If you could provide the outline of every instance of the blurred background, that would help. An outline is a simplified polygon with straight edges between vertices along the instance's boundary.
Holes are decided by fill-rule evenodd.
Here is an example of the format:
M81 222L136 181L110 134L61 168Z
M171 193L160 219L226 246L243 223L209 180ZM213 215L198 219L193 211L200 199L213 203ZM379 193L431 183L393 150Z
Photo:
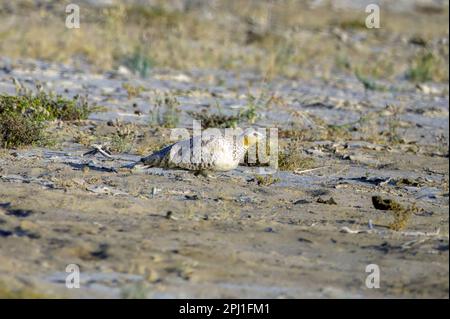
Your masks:
M327 79L332 73L356 74L385 80L407 79L414 82L448 82L448 1L412 0L392 1L300 0L213 0L209 1L193 0L137 0L133 1L99 0L65 1L22 0L18 1L0 1L0 56L11 58L29 58L61 62L98 71L127 69L144 77L148 76L153 68L188 69L222 69L236 71L247 70L256 72L269 79L278 76L293 78L308 78L312 76ZM369 29L365 27L366 7L370 3L377 3L381 9L381 29ZM80 29L69 29L65 27L66 14L65 9L70 2L80 6Z

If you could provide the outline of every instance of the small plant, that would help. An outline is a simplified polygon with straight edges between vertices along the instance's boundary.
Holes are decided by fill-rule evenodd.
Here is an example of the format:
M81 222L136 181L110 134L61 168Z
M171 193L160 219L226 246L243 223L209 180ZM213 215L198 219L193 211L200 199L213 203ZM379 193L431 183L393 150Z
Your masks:
M176 26L186 20L186 15L180 12L174 11L170 11L161 6L135 5L130 6L126 6L126 15L129 21L133 21L133 22L146 28L156 26L163 29L167 28L171 28Z
M380 85L371 79L368 78L362 75L361 75L359 71L357 71L356 70L355 75L360 82L362 83L365 89L366 90L381 91L385 91L386 89L387 88L381 85Z
M337 141L347 140L351 139L351 134L348 127L337 125L327 125L324 131L323 132L322 139L326 140Z
M307 157L301 154L296 144L289 144L288 146L280 151L278 155L278 165L280 170L287 171L292 171L308 169L313 168L315 163L313 158Z
M302 130L298 128L289 128L285 129L281 128L279 130L279 137L282 138L286 138L294 140L298 140L300 141L307 140L311 137L307 135L310 133L310 130L305 130L307 129Z
M138 282L136 283L130 284L124 287L120 290L120 297L123 299L143 299L147 298L147 297L150 292L150 288L146 286L146 284L142 282Z
M391 105L389 105L385 108L389 108L391 110L392 114L388 119L387 121L388 127L387 137L390 144L399 144L404 143L404 141L401 137L401 136L398 132L400 125L399 115L400 111L398 107Z
M254 176L257 183L257 185L264 186L269 186L276 183L280 181L280 179L279 178L275 178L271 175L267 175L261 176L261 175Z
M340 54L335 57L334 63L337 69L340 70L347 70L345 71L351 70L351 63L347 56Z
M74 133L74 142L82 145L88 147L91 145L93 140L94 140L94 136L91 134L81 131L77 131L75 132Z
M406 75L407 79L413 82L424 82L433 80L434 75L438 68L437 64L438 64L437 58L431 52L427 52L421 54L415 58L410 69L409 70Z
M253 103L249 103L245 109L240 111L238 115L239 120L240 119L244 119L250 123L250 124L254 124L256 120L258 117L257 108L255 104Z
M208 113L205 109L200 112L187 111L187 114L199 121L201 121L201 125L203 129L212 128L225 128L236 127L239 119L238 116L233 115L213 114Z
M238 116L240 120L244 120L252 124L257 120L260 116L258 112L261 109L268 109L273 100L275 96L268 96L264 91L257 97L253 96L252 94L248 94L246 107L240 111Z
M348 19L350 20L345 20L338 23L338 25L340 28L350 30L365 29L367 28L364 19Z
M128 136L122 135L118 133L112 136L111 141L111 148L110 146L111 151L118 153L122 153L131 151L132 145L132 139Z
M138 74L143 78L147 77L151 68L153 64L151 60L148 55L147 50L145 50L141 47L136 47L134 51L130 57L125 58L124 64L130 69L133 73Z
M20 287L10 287L4 282L0 281L0 299L46 299L55 298L56 296L45 293L40 292L30 287L25 285Z
M122 86L123 89L126 90L128 98L129 99L131 99L137 97L141 94L144 89L142 86L134 86L130 84L126 83L125 82Z
M157 95L154 102L155 104L155 108L151 116L151 124L154 126L161 126L167 128L172 128L176 127L179 122L179 115L180 111L179 108L180 103L176 97L167 92L162 95Z
M89 105L87 101L87 97L77 95L71 100L66 99L60 96L53 97L53 100L48 100L51 109L54 110L54 114L55 118L65 121L74 121L87 119L89 115L93 110ZM47 100L49 98L52 99L52 95L48 96L44 95Z
M323 130L322 131L321 138L325 140L337 141L348 140L352 138L352 132L355 131L366 132L378 137L378 132L376 131L377 125L377 120L382 117L382 111L377 111L369 112L360 116L358 120L347 123L341 124L330 124L322 123ZM366 136L364 139L373 142L377 140L379 142L376 138L372 136L368 139Z
M18 95L17 96L5 95L0 95L0 145L3 147L18 147L33 144L44 139L44 122L57 119L66 121L70 121L86 119L93 109L88 104L87 99L76 96L70 100L54 94L44 92L39 85L37 87L38 93L34 94L29 90L24 88L18 81L14 81Z
M216 100L215 106L219 113L209 113L206 109L199 112L189 111L187 113L196 120L201 121L201 125L203 129L212 128L232 128L236 127L239 121L239 115L226 115L222 113L221 107L218 101Z
M136 136L136 131L137 131L136 127L132 124L124 124L118 123L116 131L111 138L111 148L110 146L111 151L119 153L128 152L132 149L133 142Z
M202 128L224 128L235 127L241 122L247 122L253 125L259 117L258 109L268 107L274 98L274 96L267 98L263 93L258 97L256 97L250 94L249 94L247 99L247 103L244 108L239 110L238 114L234 115L225 115L220 112L221 108L218 102L216 100L216 107L219 111L219 114L213 113L208 113L205 109L200 112L195 112L191 111L187 113L197 120L201 121L202 124Z
M41 121L58 119L66 121L82 120L87 118L92 110L89 106L86 99L77 95L71 100L64 98L58 95L56 96L50 93L40 92L38 94L34 95L13 96L7 95L0 95L0 114L15 113L27 115Z
M4 148L13 148L33 144L39 141L43 138L43 125L41 121L39 121L32 117L23 114L13 113L9 113L0 115L0 146Z

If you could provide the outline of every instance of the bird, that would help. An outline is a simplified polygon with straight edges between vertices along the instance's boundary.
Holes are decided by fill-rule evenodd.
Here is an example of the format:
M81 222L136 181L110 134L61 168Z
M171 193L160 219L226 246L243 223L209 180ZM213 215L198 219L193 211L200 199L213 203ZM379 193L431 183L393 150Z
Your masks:
M248 128L238 135L206 134L192 137L175 143L165 147L149 155L130 165L125 165L126 168L133 168L137 166L143 166L148 168L157 167L167 169L181 169L190 171L194 171L203 175L213 171L220 172L230 171L238 167L246 152L251 146L263 139L264 135L252 128Z

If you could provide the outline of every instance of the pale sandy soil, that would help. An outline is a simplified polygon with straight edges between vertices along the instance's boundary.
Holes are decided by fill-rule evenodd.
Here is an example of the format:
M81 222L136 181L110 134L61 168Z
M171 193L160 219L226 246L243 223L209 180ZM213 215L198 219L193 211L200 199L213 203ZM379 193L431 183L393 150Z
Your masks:
M82 27L76 30L64 28L65 1L0 1L0 94L17 95L13 77L30 90L40 87L69 99L79 93L99 107L85 121L47 123L45 143L14 149L0 149L0 297L127 298L449 298L449 168L448 1L249 1L217 0L79 1L82 11ZM118 168L168 143L171 131L151 119L168 109L166 99L177 102L177 127L191 128L193 111L205 114L237 115L241 109L255 111L240 125L279 129L280 154L287 155L288 143L296 157L285 157L292 166L276 172L270 180L264 180L261 168L242 165L232 172L218 173L209 179L186 171L153 169L132 171ZM396 200L411 214L393 227L394 212L374 209L371 196ZM365 5L375 2L381 5L381 29L366 29ZM81 289L66 289L66 265L79 264L81 271ZM95 144L107 143L113 148L113 159L81 156ZM380 268L380 289L366 288L366 266L374 263Z
M216 174L215 179L196 176L189 172L152 169L146 171L110 170L139 157L132 151L114 155L116 160L80 157L89 147L74 141L74 131L85 131L94 136L110 129L105 123L112 118L146 123L146 92L135 100L145 115L133 115L131 103L121 86L125 79L80 72L70 78L61 79L61 66L30 61L34 68L16 64L8 74L0 72L0 91L13 94L14 89L9 77L14 76L24 81L39 79L69 96L86 87L91 99L106 107L108 111L91 114L91 120L76 126L68 124L53 125L50 131L59 142L51 148L34 147L1 151L0 160L0 292L7 295L13 291L21 296L92 297L224 297L287 298L448 297L449 254L448 249L448 93L428 95L407 84L405 91L365 92L358 82L350 80L342 87L312 79L297 89L299 83L283 80L267 84L268 90L275 91L289 102L273 110L262 110L264 116L258 123L274 124L294 110L314 112L328 121L346 123L370 109L384 108L386 101L400 101L407 106L400 116L404 124L399 134L414 143L389 146L355 140L331 141L313 141L301 143L302 151L313 159L318 170L297 175L290 171L276 172L277 182L268 186L257 185L258 168L242 166L233 172ZM237 91L246 85L245 78L229 74L218 74L229 81L219 86L194 73L180 83L178 74L153 74L148 80L131 79L149 88L217 91L225 106L243 103ZM393 219L391 212L376 210L370 201L373 195L392 198L406 206L415 204L418 208L401 232L386 228ZM81 266L81 289L65 289L65 267L72 262ZM181 109L188 110L213 99L208 95L180 93ZM365 288L367 264L378 264L381 272L381 286L378 290ZM334 97L325 108L321 103L306 107L295 99L321 98ZM140 128L148 141L159 140L161 134L145 126ZM337 205L318 203L332 197ZM345 227L363 232L354 234L343 231ZM238 88L230 89L227 83L237 83ZM184 126L190 121L182 116ZM369 219L374 227L369 232Z

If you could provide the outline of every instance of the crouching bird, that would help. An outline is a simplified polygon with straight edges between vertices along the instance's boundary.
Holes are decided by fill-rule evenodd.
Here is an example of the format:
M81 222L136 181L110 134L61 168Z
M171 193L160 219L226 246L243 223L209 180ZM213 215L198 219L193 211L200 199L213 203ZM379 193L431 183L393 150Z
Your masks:
M264 135L252 128L244 130L240 135L227 134L221 134L197 136L177 142L162 149L148 156L144 157L138 162L123 167L132 168L136 166L153 167L158 167L168 169L183 169L197 172L204 175L211 171L227 171L235 169L243 158L248 148L255 144L263 138Z

